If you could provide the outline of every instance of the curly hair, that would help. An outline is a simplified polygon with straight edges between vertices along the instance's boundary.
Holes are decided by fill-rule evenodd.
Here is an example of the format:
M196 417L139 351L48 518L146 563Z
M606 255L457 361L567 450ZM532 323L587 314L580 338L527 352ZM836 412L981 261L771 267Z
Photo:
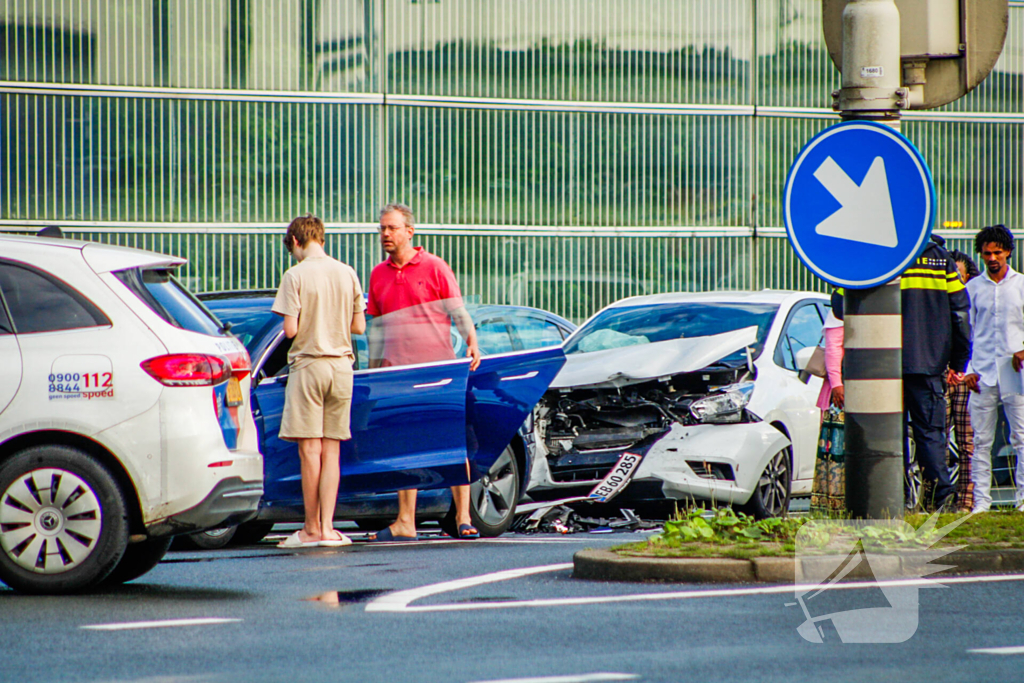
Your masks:
M994 243L1006 250L1012 252L1014 248L1014 238L1011 231L1001 224L983 228L977 235L975 239L975 247L977 253L981 253L985 244Z

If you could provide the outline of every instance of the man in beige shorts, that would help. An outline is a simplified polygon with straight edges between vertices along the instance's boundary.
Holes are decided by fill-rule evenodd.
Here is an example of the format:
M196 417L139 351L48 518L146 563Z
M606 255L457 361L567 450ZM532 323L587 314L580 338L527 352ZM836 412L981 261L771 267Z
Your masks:
M272 309L274 313L284 317L284 334L293 340L288 356L289 372L279 438L297 442L299 447L305 520L304 526L278 545L285 548L346 545L352 542L332 526L340 478L340 441L350 439L350 413L353 383L353 354L352 334L362 334L366 327L363 292L356 273L351 267L328 256L324 251L325 233L323 222L314 215L293 219L284 238L284 244L298 263L284 273Z

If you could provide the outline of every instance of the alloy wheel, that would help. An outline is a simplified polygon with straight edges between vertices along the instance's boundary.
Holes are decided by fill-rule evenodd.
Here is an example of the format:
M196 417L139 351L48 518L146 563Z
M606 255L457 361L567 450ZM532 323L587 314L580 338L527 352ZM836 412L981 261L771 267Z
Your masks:
M511 449L506 449L483 478L471 485L471 497L477 513L483 522L493 525L497 525L502 523L517 500L516 494L517 480Z
M789 494L790 475L788 451L784 449L773 457L766 467L759 480L758 486L760 498L765 511L771 516L779 516L786 513Z

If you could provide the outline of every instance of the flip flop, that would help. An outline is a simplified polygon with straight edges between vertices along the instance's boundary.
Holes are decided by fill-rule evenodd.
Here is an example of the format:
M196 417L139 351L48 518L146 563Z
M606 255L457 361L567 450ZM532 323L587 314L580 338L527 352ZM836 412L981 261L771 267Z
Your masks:
M463 524L458 526L458 538L467 540L472 539L478 539L480 536L479 531L469 524Z
M369 537L370 542L403 542L418 541L418 535L414 536L398 536L394 535L389 526Z
M341 538L337 539L323 539L317 544L321 547L340 547L350 545L352 544L352 540L344 534L337 532Z
M299 535L299 531L296 531L278 544L278 548L294 549L299 548L308 548L320 546L321 541L302 541Z

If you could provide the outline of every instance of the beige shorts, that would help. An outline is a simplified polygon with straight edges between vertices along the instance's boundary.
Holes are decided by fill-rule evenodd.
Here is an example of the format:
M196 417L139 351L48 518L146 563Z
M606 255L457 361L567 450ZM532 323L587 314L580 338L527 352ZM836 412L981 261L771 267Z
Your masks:
M346 440L351 438L350 423L351 402L353 391L353 373L351 360L347 358L319 358L290 371L286 385L285 402L279 435L281 439L292 440L312 438L324 438Z

